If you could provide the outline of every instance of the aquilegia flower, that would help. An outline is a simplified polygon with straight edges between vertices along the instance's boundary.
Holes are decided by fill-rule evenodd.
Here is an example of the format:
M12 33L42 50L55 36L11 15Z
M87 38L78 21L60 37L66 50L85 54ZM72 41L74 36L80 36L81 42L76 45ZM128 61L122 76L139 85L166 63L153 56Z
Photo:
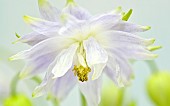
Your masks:
M47 0L39 0L39 5L41 14L44 19L33 18L28 16L23 16L26 23L30 25L33 30L33 32L22 37L17 40L26 43L32 46L30 49L21 52L15 55L10 58L12 60L23 59L27 61L27 63L20 75L22 77L31 76L46 71L46 75L42 83L37 87L33 93L34 97L40 96L47 92L50 92L61 100L68 95L69 91L78 83L79 87L81 91L84 95L87 101L89 106L94 106L98 105L100 101L101 79L102 73L106 73L114 82L116 84L119 86L127 85L133 73L131 68L129 64L130 59L140 60L151 59L157 57L157 55L153 54L149 51L147 47L153 44L155 40L153 39L146 39L142 38L135 33L142 32L151 29L147 26L142 26L130 23L126 21L128 18L130 13L126 15L122 15L122 11L120 9L99 15L93 16L87 11L79 6L74 2L72 0L68 0L65 8L61 11L50 5Z

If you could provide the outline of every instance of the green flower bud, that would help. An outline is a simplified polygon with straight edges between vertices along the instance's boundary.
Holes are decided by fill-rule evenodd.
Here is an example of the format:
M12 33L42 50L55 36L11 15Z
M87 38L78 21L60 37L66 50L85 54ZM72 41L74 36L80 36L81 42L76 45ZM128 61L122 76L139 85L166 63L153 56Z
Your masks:
M24 95L22 94L18 94L20 95L11 96L8 98L4 100L3 106L32 106L32 104L30 100Z
M170 73L168 72L156 72L158 73L153 73L153 75L151 75L147 83L147 90L150 97L157 106L170 106L170 82L169 84L170 78Z
M133 100L129 102L128 106L137 106L137 105L136 101Z
M100 106L122 106L124 93L124 89L123 88L119 88L114 85L112 84L114 83L109 83L108 85L104 86L102 93L102 97L101 101Z

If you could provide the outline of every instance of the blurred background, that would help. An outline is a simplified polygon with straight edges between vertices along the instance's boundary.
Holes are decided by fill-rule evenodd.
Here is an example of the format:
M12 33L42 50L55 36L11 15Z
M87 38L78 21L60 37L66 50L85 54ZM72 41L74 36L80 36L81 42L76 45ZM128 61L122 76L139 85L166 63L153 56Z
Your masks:
M170 63L169 65L170 60L169 55L170 57L170 26L169 28L170 20L170 0L75 0L81 6L85 8L93 14L98 14L112 10L119 6L122 6L123 10L127 11L131 8L133 9L133 13L129 20L134 23L137 23L141 25L148 25L152 27L152 29L140 35L146 38L156 38L155 45L161 45L163 48L155 52L155 53L160 55L155 61L160 71L165 71L170 72ZM25 15L29 15L35 17L40 17L37 0L0 0L0 106L1 106L4 99L9 96L10 88L10 83L12 79L15 75L18 72L22 69L24 65L24 61L11 61L13 62L8 61L8 57L16 53L25 49L29 48L29 46L25 44L20 43L12 44L12 42L16 40L15 32L21 35L25 34L31 31L30 27L25 24L22 18ZM145 106L156 106L152 99L148 96L147 87L147 82L151 75L154 70L150 70L146 62L142 61L138 61L133 64L134 71L135 73L135 77L131 85L123 90L123 97L122 102L124 106L128 106L129 102L131 102L129 106ZM35 81L28 79L19 82L17 87L17 91L26 95L31 102L32 102L33 106L51 106L52 104L51 102L46 100L46 97L34 98L31 97L33 89L37 84ZM79 91L77 86L61 104L61 106L67 106L71 104L73 106L80 106L80 96ZM65 4L65 0L49 0L57 7L62 9ZM104 77L104 86L110 86L110 80ZM112 106L119 106L117 105L109 105ZM167 105L161 105L164 106L169 106Z

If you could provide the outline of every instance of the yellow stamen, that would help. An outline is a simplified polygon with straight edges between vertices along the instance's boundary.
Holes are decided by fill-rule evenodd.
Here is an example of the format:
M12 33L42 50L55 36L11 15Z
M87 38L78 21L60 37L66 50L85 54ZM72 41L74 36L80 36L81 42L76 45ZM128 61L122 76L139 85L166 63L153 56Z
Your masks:
M91 73L91 71L90 67L84 67L80 65L81 66L76 66L75 64L73 71L74 71L74 75L78 77L79 81L82 81L83 82L88 80L88 75L90 71Z

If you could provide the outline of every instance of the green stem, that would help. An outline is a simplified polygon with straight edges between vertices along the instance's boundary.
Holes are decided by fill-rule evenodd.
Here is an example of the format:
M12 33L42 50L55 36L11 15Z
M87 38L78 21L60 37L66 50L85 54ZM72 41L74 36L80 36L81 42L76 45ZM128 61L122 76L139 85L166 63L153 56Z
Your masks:
M80 106L87 106L86 100L83 94L80 92L81 99L81 103L82 105Z
M43 81L38 77L36 76L31 79L33 80L39 84Z
M52 106L60 106L60 104L59 100L50 94L49 93L46 99L52 101L50 102L54 105Z
M18 75L19 77L19 73L17 73L14 77L11 82L10 89L11 87L11 92L10 90L11 95L16 95L16 90L19 79Z
M155 61L153 60L149 60L145 62L148 64L148 65L151 71L154 73L159 71L159 69Z
M52 100L53 106L60 106L59 101L57 99L53 98Z

